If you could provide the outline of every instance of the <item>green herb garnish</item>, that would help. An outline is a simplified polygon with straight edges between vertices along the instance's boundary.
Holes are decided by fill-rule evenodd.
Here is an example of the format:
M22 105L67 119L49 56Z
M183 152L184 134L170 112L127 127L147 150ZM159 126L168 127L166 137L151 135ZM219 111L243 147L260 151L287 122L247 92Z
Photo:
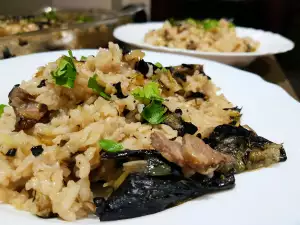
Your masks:
M104 87L100 86L97 82L97 76L96 73L93 77L89 78L88 83L88 87L90 88L99 95L103 97L104 99L109 100L110 98L110 96L104 92Z
M74 58L71 50L69 50L68 53L69 53L69 57L64 55L60 58L57 69L51 73L53 78L54 79L56 84L62 86L69 88L73 88L74 87L74 83L76 78L76 74L77 74L75 65L73 61L73 57Z
M98 143L100 147L104 150L108 152L118 152L123 150L124 148L122 144L114 141L113 140L103 139L98 142Z
M155 66L159 68L163 68L162 64L158 62L157 63L156 61Z
M208 30L213 29L219 26L219 21L217 20L211 19L207 19L202 22L202 23L205 30Z
M180 25L180 21L173 19L175 18L172 18L168 19L168 20L172 27L173 26L179 26Z
M4 108L8 105L2 104L0 104L0 117L1 117L4 111Z
M155 66L159 68L162 72L167 72L168 70L164 67L163 67L161 63L157 62L156 64L155 62Z
M185 22L191 25L197 26L196 25L198 24L198 20L197 22L196 20L192 18L189 18L185 20Z
M81 56L80 62L81 61L86 61L87 59L87 57L85 56Z
M148 102L148 104L153 100L160 102L161 102L164 100L160 95L159 84L155 82L149 82L143 87L139 87L133 90L132 95L137 99L147 104Z
M84 15L80 15L76 20L76 22L80 23L91 22L94 20L93 17L88 16Z
M162 105L161 102L157 101L152 101L151 103L144 108L141 114L142 117L151 124L158 124L162 123L165 119L165 114L167 110L167 108Z
M57 15L55 11L48 11L50 12L45 12L44 15L46 19L51 20L57 20Z

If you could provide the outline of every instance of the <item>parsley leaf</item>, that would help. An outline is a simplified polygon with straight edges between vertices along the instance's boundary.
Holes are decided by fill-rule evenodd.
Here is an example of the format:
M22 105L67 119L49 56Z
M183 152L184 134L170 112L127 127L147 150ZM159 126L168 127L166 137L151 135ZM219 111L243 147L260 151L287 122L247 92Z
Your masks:
M120 143L114 142L116 141L105 139L103 139L98 142L98 143L100 147L104 150L108 152L118 152L123 150L124 148L122 144Z
M58 19L57 16L56 12L54 11L48 11L50 12L45 12L44 15L45 18L49 20L54 20L54 21Z
M195 25L197 25L197 21L196 20L192 18L189 18L185 20L185 22L191 25L197 26Z
M151 103L144 108L141 114L142 117L151 124L158 124L162 123L165 119L165 114L167 110L167 108L162 105L161 102L156 101L152 101Z
M160 95L159 84L155 82L149 82L143 87L139 87L133 90L132 95L137 99L146 103L148 103L152 100L155 100L161 102L164 100Z
M74 83L76 78L76 74L77 74L75 65L73 61L73 57L74 58L72 53L69 49L68 54L69 52L69 57L64 55L59 60L58 66L56 70L51 72L53 79L54 79L56 84L59 85L69 88L73 88L74 87Z
M87 57L85 56L81 56L80 62L81 61L86 61L87 59Z
M1 117L4 111L4 108L8 105L2 104L0 104L0 117Z
M158 62L156 62L155 65L156 66L161 69L162 68L163 68L162 64Z
M159 68L157 69L159 69L163 72L167 72L168 70L167 69L163 67L161 63L157 62L156 64L155 62L155 66Z
M87 16L85 15L81 15L77 18L76 22L81 23L90 22L94 21L93 17Z
M104 92L104 88L97 83L97 77L96 73L93 77L89 78L88 83L88 87L90 88L99 95L103 97L104 99L109 100L110 98L110 96Z
M205 30L208 30L218 27L219 23L219 21L212 19L207 19L203 21L203 26Z

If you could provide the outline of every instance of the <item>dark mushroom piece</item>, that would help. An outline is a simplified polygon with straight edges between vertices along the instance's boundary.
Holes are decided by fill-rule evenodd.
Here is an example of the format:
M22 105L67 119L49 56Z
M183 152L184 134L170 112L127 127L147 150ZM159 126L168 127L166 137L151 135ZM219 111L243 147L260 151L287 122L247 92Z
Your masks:
M11 58L16 56L14 55L10 52L10 51L8 47L6 47L3 51L3 59L6 59Z
M116 189L106 201L104 198L97 198L95 202L96 203L96 213L101 221L108 221L132 218L156 213L177 205L183 202L203 195L209 193L233 188L235 181L233 174L225 175L217 174L213 177L209 178L206 176L196 175L188 179L183 177L171 176L151 176L141 173L134 173L129 175L117 190Z
M107 199L100 197L94 198L94 203L96 207L96 215L103 221L110 221L138 217L159 212L171 207L178 205L178 204L208 193L229 189L234 187L235 181L233 173L222 174L217 172L210 178L204 175L196 174L186 179L181 172L178 172L178 166L170 161L158 151L154 150L124 150L124 151L112 153L110 152L103 152L101 155L102 160L118 160L123 162L123 170L130 173L121 184ZM132 166L134 170L128 170L127 166ZM133 166L141 165L142 170Z
M278 162L282 162L287 160L286 152L281 144L277 144L272 142L241 126L221 125L216 127L209 137L204 141L217 151L227 154L231 155L235 158L235 162L234 169L236 173L242 172L246 170L257 169L257 168L266 167L270 165Z
M13 157L16 155L17 149L15 148L11 148L13 149L9 149L6 154L6 156Z
M186 92L184 96L188 101L191 100L196 99L200 99L198 98L205 100L207 100L208 96L201 92Z
M203 75L207 77L210 81L211 78L205 74L204 70L203 69L203 65L195 64L183 64L179 66L169 67L165 67L170 70L172 75L179 84L184 84L182 83L186 82L186 77L189 76L193 76L197 70L198 72L198 73Z
M32 155L34 155L36 157L40 155L44 150L42 146L40 145L36 146L33 146L31 149Z
M154 63L148 62L147 62L142 59L142 60L137 61L135 64L135 65L134 69L139 72L145 76L151 76L158 67L153 64ZM152 74L148 74L150 73L152 72Z
M186 134L194 134L196 133L198 129L196 126L189 122L185 122L181 117L181 115L175 112L173 113L171 112L167 113L167 114L163 123L173 128L173 129L178 131L178 135L180 136L184 136Z
M116 95L119 99L122 99L127 97L129 96L125 96L122 91L121 84L121 82L119 82L113 85L116 89L117 90Z
M41 88L45 86L46 86L46 80L45 79L41 80L41 81L37 87L37 88Z
M8 98L9 96L9 103L13 108L16 115L16 118L15 131L18 131L32 128L35 124L39 122L46 123L49 121L50 111L49 113L47 105L40 103L36 102L34 97L24 90L17 85L15 85L15 86L10 92Z

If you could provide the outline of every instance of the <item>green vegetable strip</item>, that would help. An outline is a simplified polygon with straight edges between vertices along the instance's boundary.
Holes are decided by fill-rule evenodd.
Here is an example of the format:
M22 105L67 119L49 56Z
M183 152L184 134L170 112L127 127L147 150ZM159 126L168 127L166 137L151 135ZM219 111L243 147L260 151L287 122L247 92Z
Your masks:
M2 104L0 104L0 118L4 112L4 108L8 105Z
M124 148L122 144L120 143L114 142L116 141L105 139L103 139L98 142L98 143L100 147L104 150L108 152L118 152L123 150Z
M110 99L110 96L104 92L104 87L100 86L97 82L97 77L96 73L93 77L89 78L88 83L88 87L90 88L99 95L105 99L108 100Z

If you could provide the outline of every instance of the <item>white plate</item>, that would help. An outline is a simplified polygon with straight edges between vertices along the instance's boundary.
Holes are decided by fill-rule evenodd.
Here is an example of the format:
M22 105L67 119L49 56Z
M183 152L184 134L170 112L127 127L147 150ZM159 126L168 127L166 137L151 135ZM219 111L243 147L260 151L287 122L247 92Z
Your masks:
M116 39L137 47L158 51L189 55L213 60L221 62L226 64L238 66L245 66L252 62L256 58L260 56L267 55L282 53L292 50L294 47L294 43L290 40L278 34L273 33L249 28L237 27L237 35L240 37L244 37L248 36L260 42L260 47L256 52L250 53L229 53L207 52L203 52L199 51L174 48L163 47L151 45L144 42L144 38L145 34L151 30L162 28L163 22L148 22L150 23L129 24L123 25L115 29L113 34Z
M146 52L146 60L154 62L160 61L164 66L185 63L195 63L204 64L205 71L222 90L228 99L239 106L243 107L243 121L255 129L261 135L273 141L284 144L288 158L286 162L278 164L272 167L236 175L236 187L231 190L204 196L167 210L153 215L127 220L112 222L108 222L104 224L123 225L161 225L180 225L184 224L193 225L203 224L208 225L299 225L300 221L299 204L300 200L299 181L299 165L300 153L299 148L300 104L291 97L282 89L275 85L263 81L259 76L218 63L193 57L150 52ZM53 52L29 55L0 61L1 80L0 87L0 103L6 103L9 90L23 79L29 79L39 66L44 66L47 62L56 60L63 52ZM86 224L93 225L99 224L99 220L94 217L77 221L73 223L69 223L56 219L41 219L27 213L19 211L7 205L0 205L0 212L1 224L10 225L20 224L25 225L70 224ZM75 56L95 54L97 50L79 50L74 52Z

